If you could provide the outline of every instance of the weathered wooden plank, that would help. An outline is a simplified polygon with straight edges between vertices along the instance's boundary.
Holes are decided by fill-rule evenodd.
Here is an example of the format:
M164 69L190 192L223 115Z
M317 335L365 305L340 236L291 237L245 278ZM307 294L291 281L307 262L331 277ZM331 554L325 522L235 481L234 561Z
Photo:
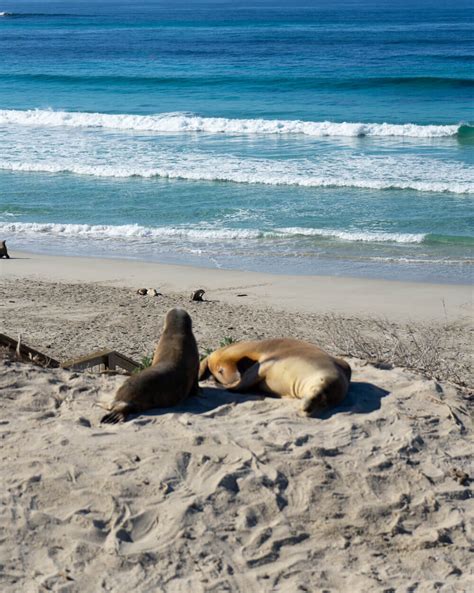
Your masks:
M116 370L117 367L131 373L139 369L140 365L130 358L114 350L103 350L94 352L84 356L67 360L61 363L53 358L22 343L18 346L18 341L4 334L0 334L0 346L3 346L13 353L19 353L20 357L22 361L35 363L44 367L80 370L91 369L95 367L101 367L101 370Z
M6 347L12 352L19 353L21 360L38 364L45 367L54 368L58 368L61 364L56 360L50 356L36 350L24 344L20 341L20 345L18 345L18 341L4 334L0 334L0 345Z
M102 350L80 357L64 361L61 365L61 367L67 369L82 370L97 367L103 367L104 370L114 370L118 367L130 373L133 372L139 368L139 364L126 356L113 350Z

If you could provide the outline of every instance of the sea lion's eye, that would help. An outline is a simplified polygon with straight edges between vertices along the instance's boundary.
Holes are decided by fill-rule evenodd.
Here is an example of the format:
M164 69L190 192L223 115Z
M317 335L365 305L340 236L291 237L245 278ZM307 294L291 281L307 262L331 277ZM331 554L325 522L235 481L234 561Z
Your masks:
M223 370L221 367L218 371L219 374L223 374Z

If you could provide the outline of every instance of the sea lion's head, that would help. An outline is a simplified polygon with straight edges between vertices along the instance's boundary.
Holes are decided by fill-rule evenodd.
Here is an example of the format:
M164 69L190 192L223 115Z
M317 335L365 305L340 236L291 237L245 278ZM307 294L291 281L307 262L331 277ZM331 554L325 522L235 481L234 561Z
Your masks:
M232 360L226 360L225 356L222 356L222 350L220 350L212 353L205 359L201 362L200 375L203 375L201 379L202 380L212 374L215 379L220 383L224 385L230 385L238 382L241 378L241 374L235 364Z
M192 331L192 320L189 314L184 309L178 308L173 308L168 311L165 318L164 327L164 331L168 330L172 331L181 332L188 332Z

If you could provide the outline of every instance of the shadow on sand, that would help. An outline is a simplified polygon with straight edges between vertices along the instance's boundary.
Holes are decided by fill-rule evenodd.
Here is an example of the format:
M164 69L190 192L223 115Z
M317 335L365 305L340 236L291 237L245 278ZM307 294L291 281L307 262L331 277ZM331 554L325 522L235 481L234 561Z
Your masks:
M134 419L145 416L152 417L170 413L205 414L212 416L228 412L228 406L232 406L249 401L260 401L265 398L278 399L278 397L267 394L249 393L236 393L217 387L202 387L199 395L190 398L178 406L163 408L158 408L145 412L139 416L135 415L129 418ZM351 382L349 391L344 401L338 406L314 414L313 418L328 419L338 413L365 414L378 410L381 406L381 400L389 394L389 392L370 383L362 382Z
M362 414L367 414L381 408L381 401L384 397L388 396L390 392L383 389L371 383L353 381L350 385L349 391L343 402L339 405L320 412L316 417L322 419L327 419L339 413Z

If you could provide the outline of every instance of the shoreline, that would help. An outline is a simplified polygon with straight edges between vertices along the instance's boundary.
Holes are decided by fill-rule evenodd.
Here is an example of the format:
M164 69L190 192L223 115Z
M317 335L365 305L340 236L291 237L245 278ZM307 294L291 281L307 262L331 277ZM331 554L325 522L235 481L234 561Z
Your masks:
M398 321L455 321L464 320L469 323L472 316L473 289L471 284L441 284L336 276L283 275L248 271L217 269L125 259L46 255L10 250L10 260L0 260L0 277L5 280L24 279L71 283L94 283L114 287L124 287L136 289L141 287L154 288L163 293L190 293L199 288L206 290L205 298L210 301L221 300L230 304L238 304L254 307L269 307L287 312L310 313L327 313L366 317L381 317Z
M260 239L240 237L239 233L252 232L252 229L219 229L224 233L231 233L227 238L223 237L216 243L212 237L210 244L205 236L208 230L183 231L184 235L180 237L178 228L168 227L172 232L177 231L175 239L178 243L168 244L165 251L148 244L131 243L116 239L115 234L119 228L126 234L138 232L153 233L153 228L137 224L109 226L102 238L106 238L110 230L112 242L105 249L96 236L83 236L84 229L93 229L94 225L78 223L17 223L38 230L40 238L25 237L17 241L15 222L0 222L1 228L11 250L41 256L62 256L80 258L86 253L86 257L94 259L122 260L221 270L262 273L281 276L333 277L391 281L405 283L472 285L474 281L469 245L457 246L457 254L437 253L432 252L421 254L410 251L414 246L410 240L402 247L403 254L398 251L402 245L396 241L396 253L383 237L380 242L359 240L357 232L354 239L341 238L322 234L319 238L327 242L315 247L315 252L306 252L306 247L299 242L297 228L287 230L297 232L293 238L298 242L289 243L290 234L284 239L293 252L291 256L271 247L271 243L259 245ZM55 225L71 235L77 233L79 244L50 237L51 242L43 243L42 229L46 232ZM205 234L198 240L191 235L188 243L187 231ZM414 241L416 249L421 249L424 239ZM102 225L97 225L98 233L103 231ZM417 235L428 237L429 233L422 232ZM166 226L156 232L163 230L166 241ZM272 231L261 230L262 236ZM181 252L181 244L189 246ZM332 256L326 249L335 250ZM238 236L232 237L234 230ZM233 242L237 238L237 248ZM427 243L428 250L433 248Z

